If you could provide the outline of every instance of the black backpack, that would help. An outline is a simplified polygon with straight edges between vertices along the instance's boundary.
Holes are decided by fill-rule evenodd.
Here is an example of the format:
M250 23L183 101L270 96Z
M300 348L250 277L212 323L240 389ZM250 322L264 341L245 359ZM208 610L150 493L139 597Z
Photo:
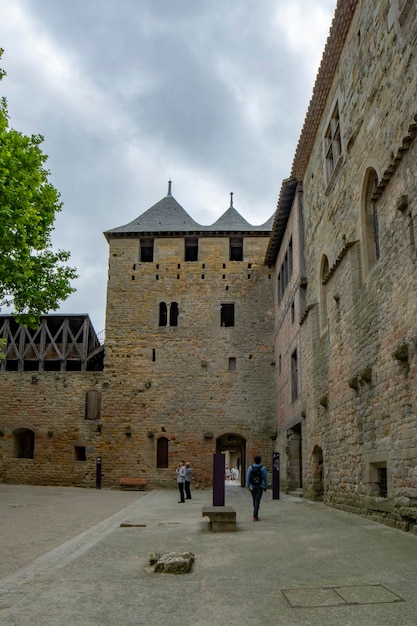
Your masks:
M253 486L257 487L261 486L263 478L262 471L262 466L252 466L252 468L250 474L250 484Z

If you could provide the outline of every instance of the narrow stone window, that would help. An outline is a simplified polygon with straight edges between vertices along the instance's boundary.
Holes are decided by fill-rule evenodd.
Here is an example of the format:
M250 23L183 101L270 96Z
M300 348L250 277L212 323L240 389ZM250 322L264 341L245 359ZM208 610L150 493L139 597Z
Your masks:
M169 442L166 437L160 437L157 441L157 468L168 468L168 458Z
M16 429L13 433L13 454L14 458L19 458L34 459L34 444L35 440L34 433L32 430L25 428Z
M378 479L379 493L380 497L385 498L387 498L388 494L387 481L387 468L385 467L379 467L378 470Z
M154 349L152 349L152 361L155 362L156 360L156 350Z
M193 262L198 261L198 237L187 237L185 240L185 261Z
M84 463L87 459L86 454L86 450L85 446L74 446L74 457L76 461L84 461Z
M231 237L230 240L230 261L243 261L243 237Z
M167 326L167 306L165 302L160 302L159 307L159 326Z
M291 323L294 324L295 318L295 305L294 300L291 304Z
M97 390L86 391L85 398L85 419L91 420L95 420L100 419L101 413L101 392Z
M376 200L374 196L378 181L377 175L374 169L369 169L366 174L364 184L362 198L363 198L362 215L363 249L365 273L369 271L380 257L379 230L377 208Z
M297 350L294 350L291 356L291 396L293 401L298 398L298 361Z
M236 358L234 357L229 357L229 371L236 371Z
M342 152L341 143L339 108L337 101L331 115L330 121L325 134L324 141L325 160L327 180L329 182L338 162L338 160Z
M381 459L370 463L368 467L368 473L367 480L369 487L369 495L372 497L386 498L390 497L389 473L386 460Z
M170 326L177 326L178 324L178 305L176 302L172 302L170 306Z
M282 368L282 359L281 354L279 354L278 361L278 373L281 374Z
M325 331L328 325L327 295L327 286L326 279L329 272L329 264L327 256L323 254L320 273L320 314L321 332Z
M154 238L140 238L140 258L141 262L153 262L154 252Z
M234 304L221 304L221 327L231 327L235 325L235 317Z

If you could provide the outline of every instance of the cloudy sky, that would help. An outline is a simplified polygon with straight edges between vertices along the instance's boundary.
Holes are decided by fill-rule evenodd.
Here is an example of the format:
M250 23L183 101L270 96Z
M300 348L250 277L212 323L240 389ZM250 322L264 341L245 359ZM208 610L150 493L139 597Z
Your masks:
M234 206L251 224L263 224L274 212L282 180L288 176L337 0L0 0L0 46L6 50L0 63L8 74L0 84L1 95L7 97L11 126L27 135L42 133L51 183L59 190L64 205L56 220L53 246L71 251L71 265L76 266L80 277L74 284L77 290L61 307L61 313L89 313L97 333L104 328L108 247L102 231L128 223L166 195L168 179L172 179L172 195L199 224L212 224L229 206L230 191L234 193Z

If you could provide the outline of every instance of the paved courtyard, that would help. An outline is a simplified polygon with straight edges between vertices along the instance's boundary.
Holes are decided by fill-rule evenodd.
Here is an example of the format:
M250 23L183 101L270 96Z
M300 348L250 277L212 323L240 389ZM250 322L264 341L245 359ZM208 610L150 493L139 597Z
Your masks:
M202 518L202 506L212 504L211 491L194 491L192 500L179 505L176 490L157 490L145 493L67 488L0 485L0 624L7 626L111 625L228 626L240 625L327 626L410 626L417 625L417 537L323 505L285 496L274 501L269 491L262 499L259 524L252 521L250 494L236 485L226 486L226 503L237 511L237 532L211 533L207 518ZM150 554L175 550L194 552L195 560L191 574L155 574L149 564Z

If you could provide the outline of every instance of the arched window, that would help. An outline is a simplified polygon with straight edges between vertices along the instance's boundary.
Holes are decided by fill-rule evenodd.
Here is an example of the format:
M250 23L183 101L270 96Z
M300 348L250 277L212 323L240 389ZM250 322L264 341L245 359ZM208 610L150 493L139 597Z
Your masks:
M366 274L380 257L378 217L376 206L376 202L374 196L378 181L377 173L373 168L369 168L366 173L364 181L362 196L362 224L364 268Z
M159 326L166 326L167 324L167 306L165 302L160 302L159 307Z
M160 437L157 441L157 468L168 468L168 448L169 440L165 437Z
M16 429L13 433L13 455L15 458L19 458L34 459L34 433L32 430L25 428Z
M327 299L327 285L325 281L327 276L329 272L329 264L327 256L323 255L321 263L320 276L320 322L321 330L324 331L327 327L328 322Z
M170 323L169 321L170 326L177 326L178 324L178 305L176 302L172 302L170 306Z

